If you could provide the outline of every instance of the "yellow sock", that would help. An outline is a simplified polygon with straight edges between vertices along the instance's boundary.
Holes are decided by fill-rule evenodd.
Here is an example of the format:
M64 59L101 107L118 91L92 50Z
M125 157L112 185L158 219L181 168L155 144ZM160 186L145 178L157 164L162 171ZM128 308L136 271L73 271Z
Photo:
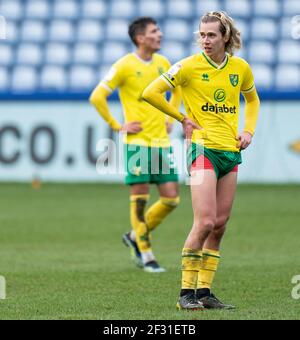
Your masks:
M220 259L220 252L215 250L203 249L202 263L199 271L198 278L197 289L201 289L206 288L211 289L212 283L214 279L218 266Z
M180 201L180 197L174 198L165 198L161 197L158 201L151 206L146 213L145 218L148 227L150 231L153 231L166 217L168 215L177 207Z
M201 261L202 251L200 250L191 249L187 248L184 248L182 252L182 289L191 289L195 290L197 285L198 275L199 270L201 265Z
M149 198L149 195L130 195L130 210L131 224L136 235L136 241L140 251L143 252L147 252L151 251L151 246L149 238L149 232L147 226L145 222L145 215L144 217L145 208Z

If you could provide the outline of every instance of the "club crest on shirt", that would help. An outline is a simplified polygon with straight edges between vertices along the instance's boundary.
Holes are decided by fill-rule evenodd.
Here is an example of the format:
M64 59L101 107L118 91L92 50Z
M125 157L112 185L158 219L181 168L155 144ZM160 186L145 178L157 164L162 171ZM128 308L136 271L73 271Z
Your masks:
M162 67L158 67L158 71L159 75L162 75L164 72L164 68Z
M233 87L236 87L238 85L239 81L239 75L235 74L231 74L229 75L230 81Z

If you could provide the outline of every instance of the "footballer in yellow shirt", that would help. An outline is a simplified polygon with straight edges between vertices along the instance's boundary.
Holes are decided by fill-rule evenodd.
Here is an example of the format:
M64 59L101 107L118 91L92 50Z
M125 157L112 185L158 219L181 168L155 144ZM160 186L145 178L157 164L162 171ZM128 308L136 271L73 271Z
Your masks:
M237 152L240 151L237 145L239 113L240 99L240 93L247 93L253 91L255 87L254 80L250 67L247 62L240 58L226 54L223 62L219 66L203 52L183 60L176 64L166 73L162 75L162 79L167 82L170 88L174 88L180 85L182 88L182 95L185 107L190 118L203 128L200 130L194 130L192 141L196 143L203 139L206 148ZM255 128L250 125L246 127L246 131L253 133Z
M213 280L219 264L221 243L231 211L236 190L238 165L241 161L241 151L247 148L251 143L255 129L258 116L260 103L255 87L252 72L247 62L234 56L235 50L241 49L242 43L241 38L232 18L227 13L215 11L205 14L201 19L199 27L199 40L203 53L192 56L177 63L166 73L152 83L143 93L144 99L167 114L182 122L187 138L192 140L188 153L188 160L191 173L191 189L194 218L193 226L186 240L182 253L182 282L180 294L177 304L178 309L196 310L205 308L212 309L231 309L235 307L221 302L211 291ZM167 103L163 96L164 92L180 85L187 116L182 115L178 110ZM239 105L241 92L245 99L245 126L242 132L238 133Z
M125 56L114 64L106 77L100 83L93 92L90 98L91 102L109 125L113 129L124 133L125 164L127 175L125 181L130 187L130 217L133 230L123 236L123 242L131 248L132 257L138 266L142 267L146 272L157 273L165 271L157 262L152 251L150 239L150 233L175 209L179 202L178 185L178 176L171 145L167 130L173 121L166 117L163 112L144 101L142 97L143 91L151 82L170 68L170 63L166 58L158 54L161 42L162 34L154 18L142 17L132 22L129 27L129 34L132 41L137 47L136 51ZM124 114L125 122L122 126L110 112L106 98L118 87ZM149 186L152 183L156 184L161 198L146 211L146 205L149 198ZM180 89L177 88L172 95L170 105L179 108L181 100Z
M107 76L99 85L105 88L110 92L112 92L119 87L119 94L123 109L125 118L125 122L132 122L137 121L141 122L142 131L136 134L124 135L124 141L127 144L135 144L152 147L169 147L171 144L166 128L166 116L159 110L155 108L142 99L142 94L145 88L158 76L168 71L171 65L166 58L158 54L154 54L151 61L144 61L134 52L125 56L113 65Z

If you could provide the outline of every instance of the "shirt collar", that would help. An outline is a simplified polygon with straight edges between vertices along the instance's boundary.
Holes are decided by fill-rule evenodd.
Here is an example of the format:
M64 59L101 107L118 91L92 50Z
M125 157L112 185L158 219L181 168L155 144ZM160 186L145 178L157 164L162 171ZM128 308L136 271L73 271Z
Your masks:
M151 60L147 61L146 61L139 57L137 53L133 52L132 54L141 62L146 65L150 65L153 61L153 57Z
M227 64L229 59L229 57L228 53L226 53L224 61L219 65L215 62L208 56L203 52L202 53L202 54L204 57L208 62L210 64L215 68L221 70L219 69L223 69Z

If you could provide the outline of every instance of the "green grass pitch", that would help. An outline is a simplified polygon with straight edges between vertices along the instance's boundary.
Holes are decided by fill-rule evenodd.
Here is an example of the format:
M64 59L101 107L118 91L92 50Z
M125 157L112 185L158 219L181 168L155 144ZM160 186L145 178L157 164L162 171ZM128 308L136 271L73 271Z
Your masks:
M300 186L239 186L234 208L222 249L222 260L214 285L214 293L226 302L237 305L236 311L177 312L175 306L180 286L180 255L183 244L192 222L189 188L185 186L181 187L181 205L159 228L153 235L153 246L159 262L169 270L163 274L146 274L131 263L128 250L121 242L121 235L129 229L128 208L128 188L121 185L72 185L46 184L39 190L33 190L29 185L0 184L0 274L7 279L7 300L0 300L0 319L102 319L113 320L120 319L131 320L135 319L156 320L254 319L299 319L300 301L292 299L292 277L300 274L299 219ZM158 195L153 190L152 203Z

